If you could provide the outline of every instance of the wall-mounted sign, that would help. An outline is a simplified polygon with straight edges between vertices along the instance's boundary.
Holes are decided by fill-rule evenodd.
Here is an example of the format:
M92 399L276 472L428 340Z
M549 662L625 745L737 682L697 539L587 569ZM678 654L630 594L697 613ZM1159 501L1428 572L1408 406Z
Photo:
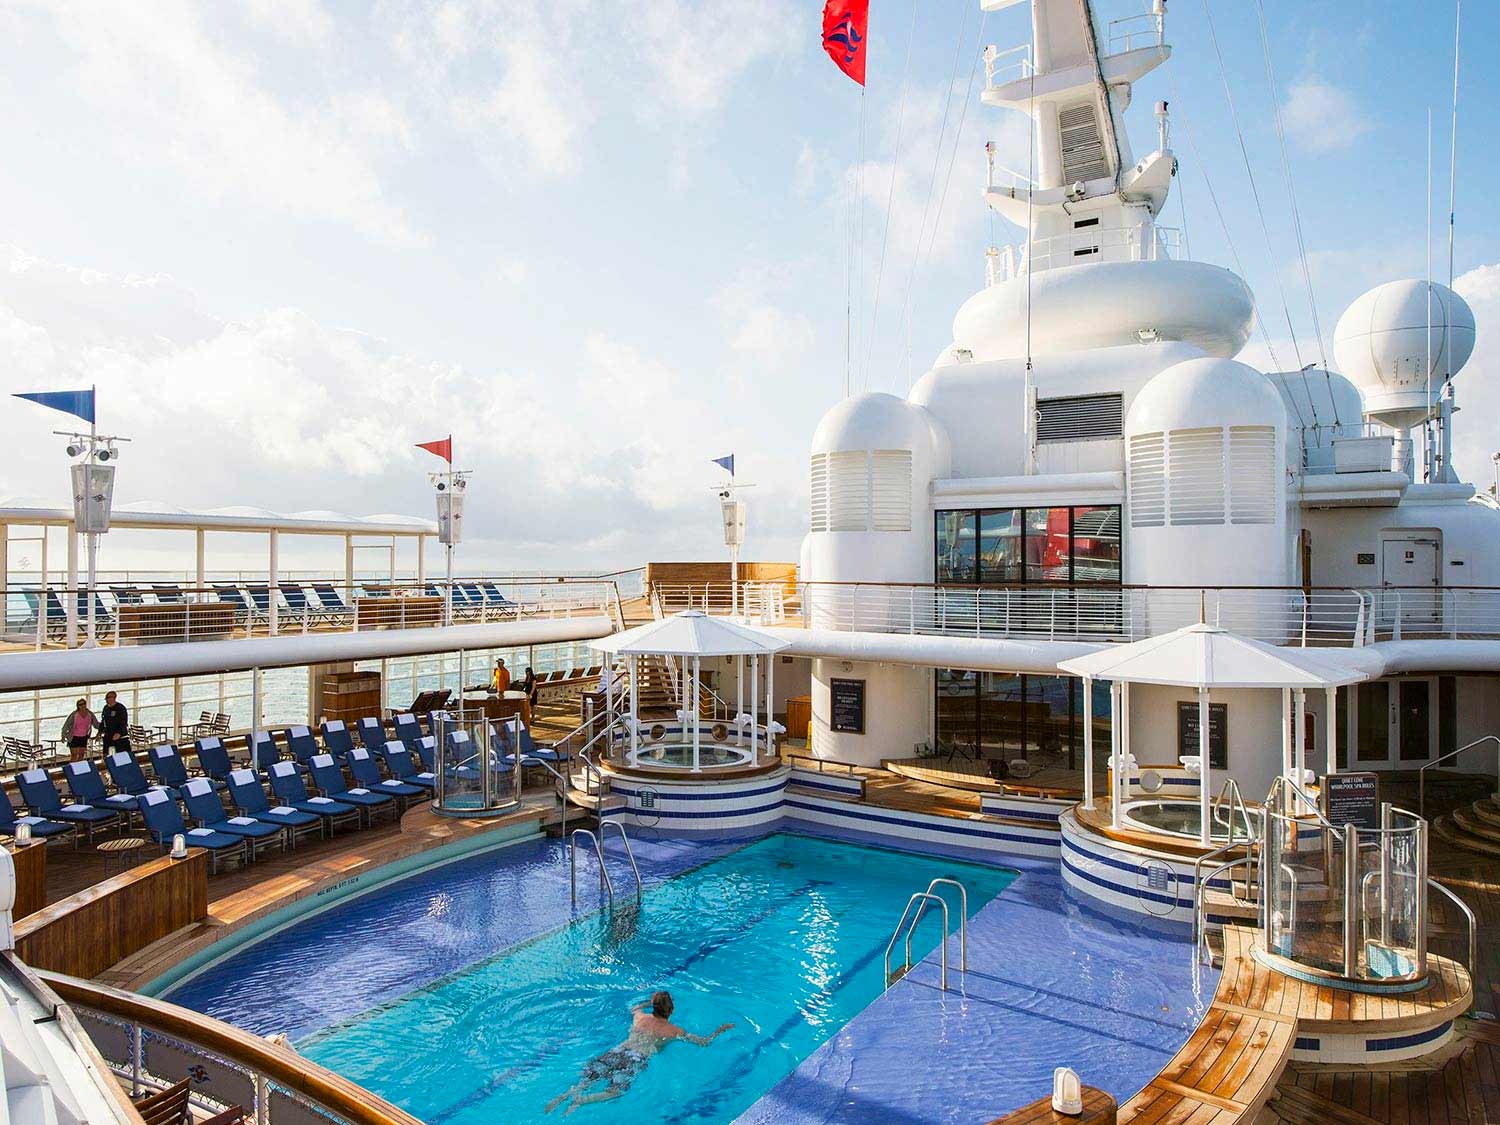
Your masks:
M1356 561L1357 565L1375 565L1376 557L1373 552L1358 552L1356 556Z
M1209 736L1210 766L1214 769L1227 769L1227 703L1209 703ZM1178 705L1178 756L1197 756L1200 752L1199 719L1199 706L1196 702L1180 701Z
M1340 828L1346 824L1352 824L1361 829L1377 829L1381 827L1381 817L1378 776L1373 773L1344 773L1325 776L1322 795L1325 815L1329 822Z
M839 733L865 734L865 680L830 679L830 730Z

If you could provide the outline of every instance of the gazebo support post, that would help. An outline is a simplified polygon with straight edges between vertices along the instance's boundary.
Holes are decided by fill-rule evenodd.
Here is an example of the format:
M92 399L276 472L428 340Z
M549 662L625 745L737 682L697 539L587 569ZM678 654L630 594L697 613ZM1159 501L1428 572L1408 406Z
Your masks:
M1119 747L1120 763L1121 767L1117 774L1117 784L1119 788L1119 805L1122 810L1129 799L1129 792L1131 765L1131 684L1127 680L1121 684L1122 718Z
M1094 808L1093 751L1092 704L1093 681L1091 677L1083 677L1083 723L1084 755L1083 808L1091 812Z
M1295 782L1299 793L1303 790L1305 783L1306 757L1305 749L1306 737L1306 708L1305 689L1298 687L1295 692L1294 763Z
M751 718L750 729L751 747L753 751L756 743L756 729L759 719L759 654L751 654L751 669L750 714Z
M1121 825L1121 813L1119 797L1118 780L1120 765L1119 751L1121 736L1122 712L1121 702L1122 684L1116 680L1110 684L1111 702L1110 797L1112 827L1118 829Z
M1210 843L1211 837L1210 809L1211 801L1210 724L1209 690L1206 686L1198 689L1199 754L1200 758L1200 844L1206 848Z
M1288 779L1292 778L1293 762L1292 736L1293 724L1292 692L1290 688L1282 688L1281 694L1282 761L1281 768L1282 776Z
M630 689L629 712L631 717L630 728L630 746L632 758L639 748L638 738L639 734L639 685L638 681L639 663L639 655L631 654L628 659Z
M774 754L775 750L774 735L772 731L772 726L774 719L774 670L776 657L774 653L767 653L766 702L765 725L767 734L766 743L766 750L768 754Z
M737 741L739 745L744 745L744 731L738 717L744 714L744 654L736 654L735 660L736 670L736 697L735 724Z
M691 701L691 711L693 742L693 759L692 772L696 773L701 772L701 729L699 697L701 658L695 654L692 663Z
M1329 687L1325 689L1325 729L1326 775L1331 777L1337 773L1337 688Z

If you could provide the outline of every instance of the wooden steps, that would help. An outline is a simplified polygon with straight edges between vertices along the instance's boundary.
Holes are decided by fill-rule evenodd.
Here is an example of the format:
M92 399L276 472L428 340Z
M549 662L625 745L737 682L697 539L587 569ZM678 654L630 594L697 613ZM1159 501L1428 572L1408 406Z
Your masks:
M1490 797L1468 806L1455 809L1452 813L1433 822L1432 832L1449 844L1488 856L1500 857L1500 809Z

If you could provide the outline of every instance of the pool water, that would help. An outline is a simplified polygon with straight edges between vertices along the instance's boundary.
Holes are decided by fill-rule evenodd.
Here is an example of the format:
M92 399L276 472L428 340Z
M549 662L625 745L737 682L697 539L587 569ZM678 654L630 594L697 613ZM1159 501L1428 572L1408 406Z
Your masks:
M1198 802L1182 800L1139 801L1124 808L1125 818L1147 829L1167 834L1184 836L1196 839L1200 835L1201 811ZM1230 809L1220 808L1211 811L1211 838L1216 841L1228 841L1231 818L1235 837L1241 839L1259 834L1260 810L1246 810L1250 820L1249 826L1237 812L1232 815Z
M628 892L629 875L615 874L619 903L613 911L595 913L299 1039L298 1050L435 1125L542 1120L545 1103L574 1083L582 1066L626 1037L631 1007L659 988L673 992L676 1022L701 1035L728 1021L736 1026L705 1049L681 1042L666 1046L620 1099L581 1108L578 1115L598 1121L724 1122L737 1117L881 993L884 949L908 896L939 876L956 877L966 886L971 917L1017 877L1006 869L780 833L739 848L648 889L638 907ZM200 1006L233 1020L235 973L228 961L191 983ZM305 964L286 968L279 988L319 994ZM935 917L924 922L913 957L933 951L941 928ZM592 901L593 885L580 871L580 901ZM288 939L300 926L276 938L284 953L296 945Z

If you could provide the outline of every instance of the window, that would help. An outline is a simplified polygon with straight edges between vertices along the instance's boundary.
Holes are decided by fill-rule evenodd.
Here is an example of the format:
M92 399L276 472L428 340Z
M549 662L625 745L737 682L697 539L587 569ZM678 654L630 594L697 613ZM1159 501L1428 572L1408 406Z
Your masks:
M938 668L935 677L935 743L941 752L978 761L1012 761L1023 758L1035 768L1051 766L1069 769L1082 768L1084 729L1082 682L1072 677L1009 674ZM1108 682L1094 681L1092 718L1096 773L1107 770L1110 736L1110 692Z
M1118 584L1121 579L1121 508L1115 505L939 511L935 515L936 582L940 583L1024 584Z

